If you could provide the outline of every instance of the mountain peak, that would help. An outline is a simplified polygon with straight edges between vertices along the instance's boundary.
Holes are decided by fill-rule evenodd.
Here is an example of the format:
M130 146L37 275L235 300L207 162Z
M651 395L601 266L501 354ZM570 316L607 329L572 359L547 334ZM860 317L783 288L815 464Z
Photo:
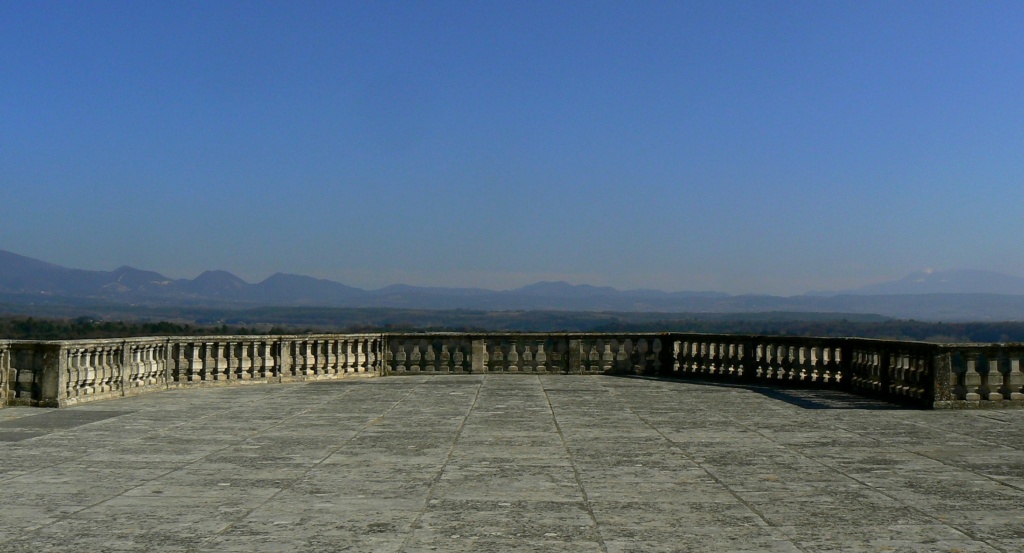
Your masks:
M846 294L863 295L941 294L985 294L1024 295L1024 278L1017 277L992 271L960 268L941 270L931 268L912 272L899 280L878 283L842 292Z

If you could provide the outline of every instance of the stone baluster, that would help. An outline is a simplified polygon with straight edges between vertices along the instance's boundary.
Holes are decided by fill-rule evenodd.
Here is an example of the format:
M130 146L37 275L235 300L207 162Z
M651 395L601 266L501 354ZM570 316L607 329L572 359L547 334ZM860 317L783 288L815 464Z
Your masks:
M407 353L404 339L395 339L392 346L393 356L393 366L392 370L399 373L408 371L407 360Z
M629 356L626 349L626 338L616 338L611 340L609 344L613 354L612 361L612 368L615 373L625 373L629 371L628 362Z
M409 362L409 370L412 372L420 372L422 369L422 359L421 342L418 340L413 340L409 345L410 349Z
M110 346L104 348L105 352L105 358L107 370L106 387L105 391L109 392L117 390L120 386L120 372L122 368L120 362L120 351Z
M231 379L230 354L230 344L218 340L213 346L213 362L215 367L213 377L214 380L224 381Z
M790 346L784 346L783 353L783 364L785 368L785 379L789 381L798 381L800 373L799 346L788 345Z
M344 364L344 339L332 339L329 343L331 374L337 375L342 374L345 372L343 364Z
M318 341L316 340L302 340L303 364L303 376L316 376L318 373L319 362Z
M850 349L850 354L851 358L849 364L850 374L847 375L852 389L863 389L863 370L862 366L863 352L857 348L856 350Z
M547 349L549 346L548 342L544 340L539 340L537 346L537 350L535 356L535 368L537 372L550 372L551 368L549 362L549 355Z
M308 344L307 340L298 340L290 342L290 351L293 361L291 374L296 378L307 376L309 373Z
M460 374L469 372L470 368L467 363L467 354L471 349L467 341L463 339L454 339L452 345L451 356L451 372Z
M88 361L87 377L85 389L86 395L92 395L100 392L100 388L103 379L101 353L99 348L91 347L86 350Z
M88 393L89 366L88 359L88 354L81 349L75 349L73 355L73 367L72 378L69 379L69 386L73 387L73 397L78 397Z
M713 376L718 369L717 348L717 344L711 339L702 340L702 374L708 376Z
M454 372L452 364L452 348L457 348L457 342L452 343L445 339L440 344L440 353L437 360L437 371L445 374Z
M707 343L706 370L706 374L714 376L721 375L723 368L723 364L721 343L717 341L710 341Z
M168 377L168 384L184 382L186 379L187 363L185 347L181 342L174 342L169 345L170 357L170 363Z
M506 353L508 348L508 344L504 344L502 339L498 338L492 341L488 341L488 349L489 357L488 368L489 372L506 372L507 368Z
M964 358L966 362L966 370L964 376L964 383L965 391L963 399L970 401L980 401L982 398L982 393L987 393L983 386L983 380L980 367L983 363L980 363L981 357L977 352L964 353Z
M597 374L604 374L610 370L612 363L606 361L606 354L611 358L610 344L610 340L595 337L589 340L591 354L589 362L589 370Z
M334 375L338 374L338 360L337 349L338 339L323 339L324 362L323 369L324 374L330 375Z
M1024 367L1022 367L1022 351L1012 351L1008 353L1008 367L1007 384L1010 400L1024 400Z
M437 359L437 354L435 351L434 345L431 341L425 340L420 340L420 346L424 353L423 356L423 370L427 372L438 372Z
M82 394L85 384L84 380L85 376L85 372L82 366L82 350L76 348L69 351L68 370L68 374L66 392L68 398L77 398Z
M680 376L682 369L681 361L683 353L682 349L684 344L681 340L676 339L672 339L670 346L671 350L670 359L670 365L667 369L672 376Z
M112 353L110 349L106 347L98 347L99 367L97 373L98 377L97 388L97 393L105 393L112 390L113 372Z
M778 355L779 353L778 348L775 344L770 343L763 345L764 351L765 380L773 381L778 378L781 371L781 364Z
M652 374L662 376L667 370L671 370L671 365L666 366L662 357L662 352L664 347L663 339L659 337L655 337L651 339L650 346L650 354Z
M539 339L531 339L525 341L521 358L521 365L524 372L534 373L538 372L536 357L538 348L543 346L543 338Z
M814 373L812 348L805 346L795 346L792 349L794 357L794 373L791 379L800 382L809 382L813 381Z
M888 393L895 396L904 396L908 394L907 378L910 368L910 357L908 353L904 352L892 352L889 357L889 368Z
M688 375L698 375L702 373L704 364L702 352L703 352L703 345L698 339L689 341L686 349L687 351L687 356L686 371Z
M766 346L758 341L752 341L750 354L751 358L748 360L747 367L751 372L748 378L749 381L763 380L768 379L769 371Z
M127 364L120 369L124 372L126 388L135 388L143 386L145 378L144 356L143 356L145 345L127 344L123 347L127 348L125 359Z
M376 360L373 351L369 351L367 347L371 345L368 340L362 339L357 339L355 352L356 372L359 373L364 373L373 370L373 366L370 364Z
M636 351L634 365L634 370L635 374L645 375L650 373L649 372L647 355L650 348L648 341L644 338L638 338L636 344Z
M256 342L250 340L246 340L240 343L240 357L239 361L240 367L240 377L245 380L251 380L259 377L259 369L254 362L259 353L256 350Z
M300 340L287 340L284 344L286 354L290 359L288 376L294 378L298 378L306 373L305 353L303 352L304 342Z
M700 373L700 345L696 340L690 339L684 342L682 368L685 376L692 376Z
M138 371L134 379L139 387L145 387L151 384L153 367L151 362L154 346L151 344L141 344L138 346L132 346L132 349L137 349L138 365Z
M323 375L330 374L329 368L330 364L329 357L329 341L325 339L319 339L314 342L314 345L316 373L318 375Z
M554 373L566 373L571 371L569 355L570 340L564 338L560 338L553 341L549 356L549 372Z
M139 387L146 387L153 383L153 375L154 371L153 360L154 344L142 344L138 347L142 350L138 352L139 364L139 371L136 380Z
M205 382L214 380L217 369L214 354L214 343L207 341L203 341L201 351L202 355L201 372L201 377L199 380Z
M600 359L599 368L601 373L610 373L615 367L615 354L611 349L611 345L614 340L612 339L605 340L597 339L597 343L600 350Z
M349 373L354 372L355 362L354 364L353 345L354 339L344 339L339 344L339 349L338 353L339 361L339 372L344 373ZM385 357L390 359L391 355L389 351Z
M722 361L721 373L731 379L738 378L741 374L742 369L740 364L739 355L739 344L730 340L730 341L723 343L721 351Z
M148 363L150 367L150 384L156 385L161 383L166 384L166 374L167 346L165 342L157 345L153 345L149 350L149 356Z
M508 365L507 371L511 373L518 373L522 367L519 362L520 360L519 352L522 346L520 346L518 340L513 340L509 343L508 354L504 357L507 361Z
M721 371L722 375L731 379L735 379L739 377L741 370L738 351L739 345L731 339L722 343L721 348L721 356L722 360Z
M282 370L283 368L279 361L279 354L281 347L280 342L264 342L264 347L263 354L266 371L268 377L280 378L283 375Z
M185 380L188 382L198 382L203 380L202 376L204 359L203 346L194 342L190 342L181 346L187 349L188 355L186 369L186 376Z
M321 376L327 373L327 365L326 340L320 339L315 339L310 341L310 354L312 358L312 368L311 373L315 376Z
M259 380L265 380L268 376L267 371L266 358L264 348L265 342L261 340L255 340L251 343L252 347L252 358L251 356L252 372L253 378Z
M820 345L813 347L812 352L813 374L814 382L824 384L832 384L828 368L828 357L830 350L829 346Z
M870 365L868 362L868 352L862 349L857 349L852 352L851 369L852 373L851 378L851 384L854 389L866 390L870 390Z
M987 391L987 396L982 394L982 398L994 401L998 401L1006 399L1010 399L1011 390L1010 385L1010 359L1002 356L997 352L993 352L987 359L987 369L982 379L984 383L982 387Z
M927 393L924 388L926 380L929 380L928 362L920 353L908 353L904 362L903 360L904 369L900 385L902 389L902 393L905 397L914 398L922 398Z
M213 381L216 371L216 363L214 355L214 345L212 342L204 341L201 348L202 359L200 373L200 381L205 382Z

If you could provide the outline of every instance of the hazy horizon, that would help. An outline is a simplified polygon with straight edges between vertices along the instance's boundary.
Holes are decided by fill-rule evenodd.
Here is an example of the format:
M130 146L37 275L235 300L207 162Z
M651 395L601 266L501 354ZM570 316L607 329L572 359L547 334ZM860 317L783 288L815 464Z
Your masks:
M0 222L0 249L70 267L106 271L124 265L189 279L208 269L223 269L255 283L278 271L308 275L371 290L394 284L511 289L543 280L616 287L786 295L851 288L896 279L926 268L970 268L1023 276L1024 123L1023 3L751 2L628 3L618 2L160 3L6 3L0 20L0 187L9 203Z

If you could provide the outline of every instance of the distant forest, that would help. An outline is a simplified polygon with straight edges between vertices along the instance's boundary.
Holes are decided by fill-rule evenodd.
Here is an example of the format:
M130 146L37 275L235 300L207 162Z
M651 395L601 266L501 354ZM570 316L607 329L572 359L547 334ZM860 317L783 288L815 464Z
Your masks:
M548 311L501 311L362 309L263 308L265 309L177 313L174 321L89 316L65 317L0 316L0 339L50 340L179 335L202 335L303 334L318 332L398 332L421 331L491 332L496 331L541 332L608 332L613 333L682 332L833 337L856 337L941 342L1024 342L1024 322L989 322L947 323L889 319L877 316L816 313L692 314L613 313Z

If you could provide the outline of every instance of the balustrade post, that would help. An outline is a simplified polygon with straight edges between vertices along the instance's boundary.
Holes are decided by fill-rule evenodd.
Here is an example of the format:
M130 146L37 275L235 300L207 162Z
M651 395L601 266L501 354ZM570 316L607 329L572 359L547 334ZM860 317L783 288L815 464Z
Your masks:
M566 369L568 374L577 374L582 373L583 367L583 354L581 341L577 339L568 339L567 365Z
M485 373L488 371L487 362L487 345L484 338L479 338L472 341L472 352L471 369L473 373Z
M1010 354L1009 365L1008 383L1010 400L1024 400L1024 367L1022 367L1020 352L1014 352Z

